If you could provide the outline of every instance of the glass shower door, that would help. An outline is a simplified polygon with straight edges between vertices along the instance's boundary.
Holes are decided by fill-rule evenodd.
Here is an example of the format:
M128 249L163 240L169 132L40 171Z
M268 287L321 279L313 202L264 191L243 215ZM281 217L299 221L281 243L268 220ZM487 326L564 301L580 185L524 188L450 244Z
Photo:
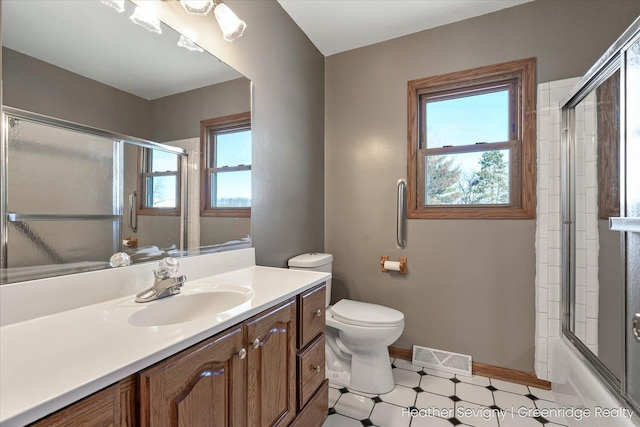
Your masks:
M626 136L626 218L636 218L640 223L640 38L637 39L626 52ZM626 232L627 261L626 272L627 279L626 338L627 396L640 408L640 330L640 266L640 224L635 224L635 232Z

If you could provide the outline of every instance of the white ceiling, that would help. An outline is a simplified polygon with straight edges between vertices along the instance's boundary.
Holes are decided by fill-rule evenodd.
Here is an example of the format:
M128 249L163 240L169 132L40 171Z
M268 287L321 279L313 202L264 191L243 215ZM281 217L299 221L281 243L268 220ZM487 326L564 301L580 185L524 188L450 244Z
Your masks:
M322 53L327 56L447 24L500 10L528 2L533 0L278 0L279 3Z
M133 13L134 5L126 1L126 12L120 13L96 0L91 1L65 0L46 1L36 0L2 0L2 44L9 48L86 77L150 100L241 77L242 75L207 52L193 52L177 46L179 34L166 25L162 24L162 34L152 33L127 19Z

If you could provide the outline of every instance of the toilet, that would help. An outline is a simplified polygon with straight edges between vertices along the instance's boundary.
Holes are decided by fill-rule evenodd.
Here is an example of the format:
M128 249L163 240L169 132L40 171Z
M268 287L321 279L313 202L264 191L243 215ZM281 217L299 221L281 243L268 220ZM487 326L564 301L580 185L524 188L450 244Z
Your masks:
M404 315L401 311L379 305L343 299L330 306L331 290L331 278L326 282L326 374L331 383L362 392L373 394L384 394L394 389L394 381L389 360L388 347L399 338L404 328ZM333 258L332 254L316 253L307 253L291 258L288 263L290 269L295 269L325 272L331 272Z

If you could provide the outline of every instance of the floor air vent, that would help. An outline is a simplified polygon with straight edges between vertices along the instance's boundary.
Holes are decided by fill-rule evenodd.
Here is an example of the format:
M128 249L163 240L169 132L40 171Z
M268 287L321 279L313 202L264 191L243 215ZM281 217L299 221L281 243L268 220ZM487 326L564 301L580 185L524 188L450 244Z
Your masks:
M470 377L472 376L472 360L471 356L413 345L413 356L412 363L415 365Z

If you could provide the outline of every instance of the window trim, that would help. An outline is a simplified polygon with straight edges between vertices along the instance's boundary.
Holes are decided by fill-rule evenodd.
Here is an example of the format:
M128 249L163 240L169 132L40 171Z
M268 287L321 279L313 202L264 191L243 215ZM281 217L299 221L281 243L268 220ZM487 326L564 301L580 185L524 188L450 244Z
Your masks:
M535 219L536 134L535 57L518 60L414 80L408 82L408 107L407 214L407 218L435 218L517 219ZM420 206L419 190L424 193L424 166L420 166L423 161L426 148L422 148L424 120L420 115L422 104L421 96L435 93L443 97L459 93L466 88L481 93L482 89L505 85L511 82L516 90L516 108L510 105L510 111L516 124L515 134L510 128L510 141L491 143L492 149L497 149L499 144L506 144L510 150L510 182L518 184L510 186L511 199L515 206L491 205ZM481 145L475 150L469 146L453 147L446 150L448 154L461 150L465 152L478 151L489 151L487 145ZM439 148L430 148L431 154ZM519 176L513 176L519 171Z
M142 147L138 147L138 172L137 193L140 197L137 197L137 214L151 216L181 216L181 199L182 185L181 161L180 156L177 156L177 170L174 172L147 172L150 168L150 160L145 153L154 151L154 148ZM145 201L147 197L146 178L150 176L176 176L176 208L163 208L147 207Z
M210 154L209 149L209 136L210 132L223 132L235 130L251 129L251 112L245 112L236 114L200 121L200 167L201 171L200 186L200 215L204 217L226 217L251 218L251 207L215 208L211 207L211 199L210 182L209 177L211 172L215 172L220 168L210 168L209 165ZM230 172L244 170L252 170L252 165L225 167L223 171Z

